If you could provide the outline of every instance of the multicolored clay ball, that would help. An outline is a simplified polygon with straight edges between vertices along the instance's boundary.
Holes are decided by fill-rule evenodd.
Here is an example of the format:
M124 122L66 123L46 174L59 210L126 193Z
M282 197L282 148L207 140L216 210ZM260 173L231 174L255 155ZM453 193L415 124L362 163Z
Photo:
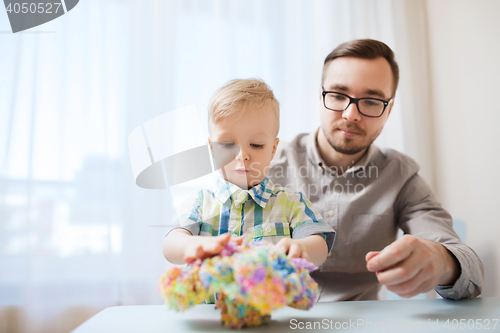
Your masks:
M219 255L192 263L185 266L177 266L171 267L160 277L159 292L169 308L178 311L183 311L197 304L204 303L211 295L216 294L216 307L221 310L222 323L227 327L236 328L259 326L268 322L272 311L288 305L294 308L307 310L312 307L317 294L317 283L308 275L314 268L313 264L303 258L289 258L282 249L263 241L253 241L246 239L241 245L231 242Z

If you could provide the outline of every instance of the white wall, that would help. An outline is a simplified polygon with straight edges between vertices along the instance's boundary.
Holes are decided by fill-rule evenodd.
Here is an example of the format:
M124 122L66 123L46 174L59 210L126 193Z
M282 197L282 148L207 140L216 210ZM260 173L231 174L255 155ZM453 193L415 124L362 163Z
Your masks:
M427 0L432 102L435 144L435 184L437 192L444 205L454 217L462 218L467 224L467 243L478 253L486 268L485 285L482 296L500 296L500 242L497 238L500 234L500 205L498 191L500 184L500 38L500 0Z

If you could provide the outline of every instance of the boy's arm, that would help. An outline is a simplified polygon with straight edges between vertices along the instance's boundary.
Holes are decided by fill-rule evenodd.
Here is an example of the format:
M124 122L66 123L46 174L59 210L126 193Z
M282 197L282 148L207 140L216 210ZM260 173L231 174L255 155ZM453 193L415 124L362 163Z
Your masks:
M314 234L301 239L283 238L278 242L277 246L283 248L290 258L303 258L307 259L311 262L316 266L320 266L326 260L328 253L328 248L326 243L322 236L318 234Z
M170 262L174 264L184 264L196 260L196 258L193 259L193 252L195 253L198 246L202 243L198 236L200 229L204 198L204 192L201 190L191 197L184 201L182 205L179 219L177 220L182 228L176 228L170 231L164 239L162 249L164 257ZM201 249L199 253L201 258Z
M228 233L214 237L194 236L186 229L179 228L171 231L165 238L163 244L163 253L165 258L170 262L176 264L181 264L190 263L198 259L202 259L219 254L225 247L228 243L231 237L231 233ZM237 242L241 243L241 239L236 239Z
M292 239L283 239L277 244L284 248L291 257L302 257L306 258L316 266L320 266L326 259L329 252L332 248L335 236L335 231L323 221L321 215L307 198L300 192L296 192L291 195L289 193L287 206L289 212L288 219L290 225L293 229L292 235Z

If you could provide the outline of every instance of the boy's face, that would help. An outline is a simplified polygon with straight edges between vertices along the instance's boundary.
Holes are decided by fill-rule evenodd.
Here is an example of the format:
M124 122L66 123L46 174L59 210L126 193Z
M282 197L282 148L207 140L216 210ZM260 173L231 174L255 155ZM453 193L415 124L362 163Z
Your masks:
M212 124L209 142L216 159L216 164L220 164L224 165L219 171L224 178L234 184L244 189L248 189L258 184L264 179L268 172L270 163L276 151L279 140L276 136L276 123L278 120L271 106L266 106L255 109L249 109L241 116L230 116L221 120L217 124ZM224 160L224 155L231 157L222 163L219 161Z

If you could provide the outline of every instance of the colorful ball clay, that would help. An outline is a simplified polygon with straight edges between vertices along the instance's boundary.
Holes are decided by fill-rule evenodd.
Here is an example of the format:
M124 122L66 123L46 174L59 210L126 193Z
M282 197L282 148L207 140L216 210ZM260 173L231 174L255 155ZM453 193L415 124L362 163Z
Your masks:
M246 239L241 245L231 242L219 255L192 263L185 266L172 266L160 277L159 292L169 308L178 311L183 311L203 302L212 295L217 294L216 307L221 310L221 320L224 325L231 328L236 328L259 326L268 322L272 311L288 305L294 308L308 310L313 306L317 293L317 283L308 275L314 268L313 264L302 258L289 258L283 250L263 241L253 241Z

